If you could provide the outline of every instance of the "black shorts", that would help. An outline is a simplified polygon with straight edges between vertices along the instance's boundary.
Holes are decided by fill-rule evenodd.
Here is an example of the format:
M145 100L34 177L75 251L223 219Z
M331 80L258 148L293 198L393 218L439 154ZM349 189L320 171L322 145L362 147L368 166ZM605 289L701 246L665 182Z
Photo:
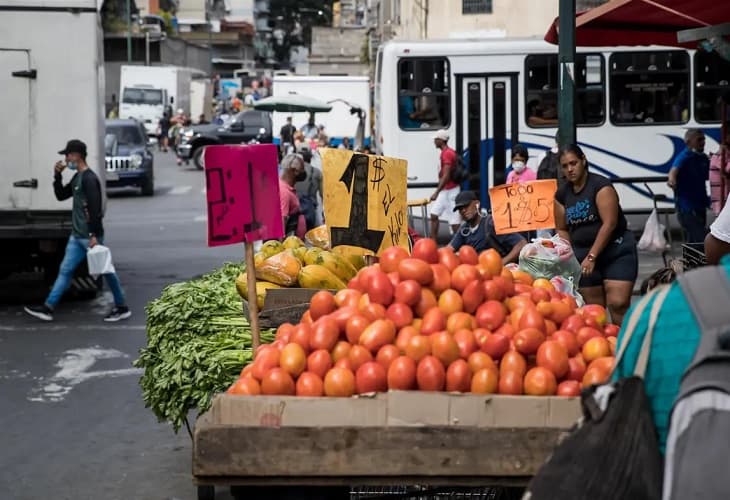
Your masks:
M638 274L638 257L635 236L631 231L627 230L622 237L610 242L596 259L594 270L591 274L582 276L578 287L589 287L602 286L605 280L625 281L634 282ZM584 248L574 247L574 253L579 263L583 262L591 248Z

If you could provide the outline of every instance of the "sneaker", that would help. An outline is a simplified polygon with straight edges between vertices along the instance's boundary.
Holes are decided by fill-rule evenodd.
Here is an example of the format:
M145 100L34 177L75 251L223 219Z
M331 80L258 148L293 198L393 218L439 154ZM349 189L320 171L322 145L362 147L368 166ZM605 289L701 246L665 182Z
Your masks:
M108 315L104 317L104 321L109 322L114 322L127 319L133 315L127 306L115 306Z
M53 321L53 310L44 304L37 306L25 306L24 311L30 315L44 321Z

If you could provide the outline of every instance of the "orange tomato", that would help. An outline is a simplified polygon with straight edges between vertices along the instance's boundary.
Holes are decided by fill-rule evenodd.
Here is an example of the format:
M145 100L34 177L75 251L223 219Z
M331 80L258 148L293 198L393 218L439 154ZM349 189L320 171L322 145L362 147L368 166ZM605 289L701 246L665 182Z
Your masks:
M356 393L360 394L376 392L387 392L387 371L382 365L376 362L367 362L359 367L356 372L355 379L355 389Z
M416 280L403 280L395 287L394 298L395 302L405 304L409 306L416 306L419 302L421 298L421 286Z
M513 339L517 351L525 355L535 354L540 346L545 340L545 336L541 331L535 328L523 328L516 333Z
M533 288L539 288L544 289L550 291L554 291L555 289L554 285L547 279L545 278L536 278L532 283Z
M329 352L323 349L322 349L311 352L307 359L307 371L315 374L322 378L326 375L326 373L333 365L332 357Z
M441 361L445 366L449 366L453 362L459 359L460 353L458 345L450 333L443 331L431 335L431 351L432 355Z
M347 339L351 344L358 344L360 336L366 327L370 324L370 320L361 314L355 314L348 319L347 321L345 330Z
M469 355L478 350L478 346L473 331L469 329L458 329L453 335L453 340L457 343L460 358L467 360Z
M580 396L581 392L581 383L577 381L573 380L564 380L558 384L556 392L556 396L569 397L576 397Z
M592 337L586 341L582 348L582 355L586 362L590 364L593 361L599 358L611 356L611 348L609 343L605 337Z
M568 380L574 380L580 382L582 381L586 371L586 366L584 362L581 358L572 357L568 360L569 364L569 368L568 372L565 377Z
M599 385L607 382L610 374L598 369L591 370L587 370L582 380L582 384L584 388L593 385Z
M383 319L381 320L377 320L367 326L360 336L359 340L359 344L365 347L372 353L376 353L383 346L394 342L396 333L396 329L394 323L388 319Z
M302 315L300 322L300 324L307 324L311 325L313 322L309 309Z
M335 320L329 317L324 317L313 323L312 332L310 339L310 346L312 350L323 349L330 351L333 349L339 338L339 328Z
M576 334L576 339L578 343L581 348L591 339L597 337L603 337L600 331L592 327L586 326L579 329Z
M324 384L322 378L317 374L310 372L303 372L297 380L295 388L297 396L310 397L320 397L324 395Z
M588 369L597 369L606 373L606 374L610 374L613 370L615 362L615 358L611 356L606 356L594 360L589 363Z
M431 354L431 338L428 336L420 335L412 336L405 347L405 355L414 360L415 361L419 361L426 356Z
M449 365L446 371L446 391L453 392L460 392L464 393L469 392L471 388L472 374L470 369L466 361L462 359L458 359Z
M424 286L431 284L434 279L434 275L432 267L424 261L417 258L408 258L401 260L398 266L398 271L402 281L409 280L413 280Z
M462 263L476 266L479 261L478 255L475 249L471 246L467 245L463 245L459 250L458 255L459 258Z
M564 302L560 300L551 300L552 311L547 317L558 325L560 325L573 313L569 306Z
M580 350L580 348L574 334L567 330L558 330L553 332L551 336L552 340L554 340L562 344L566 350L569 356L575 356Z
M443 264L434 264L430 266L434 277L430 287L437 296L445 290L451 288L451 276L452 272Z
M513 370L500 370L498 384L498 393L508 395L519 395L523 394L523 373Z
M252 377L251 371L253 368L253 364L252 364L245 365L240 374L240 377Z
M472 373L476 374L478 372L483 369L491 369L497 371L497 366L493 360L489 355L485 353L480 351L476 351L469 356L467 361Z
M405 353L408 344L411 338L419 334L418 330L412 326L408 326L401 328L397 335L395 346L399 349L400 353Z
M320 290L311 297L309 310L312 320L315 321L321 317L331 313L337 308L334 296L329 292L324 290Z
M416 388L416 378L417 364L412 358L405 356L401 356L393 360L387 371L387 378L388 388L392 390L410 390Z
M340 290L334 296L336 305L339 307L344 307L348 306L357 307L359 300L362 295L362 291L347 288L346 289Z
M502 270L502 259L498 251L492 248L490 248L480 253L478 259L480 265L487 269L490 276L499 276Z
M392 246L382 251L379 257L379 262L382 272L389 273L398 271L398 264L404 259L409 257L408 253L404 248L397 246Z
M363 364L370 361L373 361L373 357L370 351L364 347L360 345L353 345L348 355L348 359L353 370L355 371Z
M498 391L499 381L499 374L496 368L483 368L473 374L470 386L470 392L476 394L493 394Z
M533 287L530 293L530 297L533 302L538 306L538 310L545 316L547 316L552 313L552 305L550 302L551 298L550 293L546 290L542 288L535 288Z
M294 329L294 325L290 323L282 323L277 329L275 339L277 340L282 339L285 343L289 343L290 338L291 334Z
M519 283L527 285L532 285L534 280L530 274L524 271L520 270L513 270L511 271L513 278L515 284Z
M426 356L418 362L416 374L416 378L418 389L424 391L443 391L445 387L446 375L444 366L440 360L433 356Z
M329 370L326 375L324 381L324 392L327 397L349 397L353 395L355 391L355 377L352 371L342 368L335 367Z
M442 310L437 307L433 307L426 312L423 317L423 321L421 327L421 334L425 335L429 335L446 329L446 316Z
M461 329L466 329L473 330L476 326L476 322L473 316L467 313L463 312L458 312L448 316L446 323L446 328L450 333L454 333Z
M515 351L507 351L502 358L499 365L500 374L504 371L511 371L518 372L521 378L526 373L527 369L527 363L523 355Z
M500 359L509 351L510 345L510 339L502 334L495 333L493 334L488 334L481 346L481 350L489 355L493 359Z
M467 286L473 282L481 280L479 272L475 266L470 264L460 264L451 274L451 287L461 293L465 290Z
M452 289L449 289L442 292L438 299L438 306L446 316L463 311L463 300L461 295L456 291Z
M303 348L298 343L290 343L284 347L280 354L279 366L295 378L301 374L306 369L307 361L307 355ZM349 346L346 342L345 344Z
M438 248L437 242L429 238L422 238L413 245L412 256L413 258L418 259L431 264L437 263L439 259Z
M260 385L258 381L252 377L241 377L234 382L234 383L226 392L233 395L257 395L261 394L261 389Z
M354 372L355 371L349 357L345 358L341 358L333 364L334 368L343 368L350 371Z
M568 352L560 342L553 340L549 340L542 343L537 350L537 366L545 368L551 371L558 380L563 377L569 372L569 357Z
M525 394L535 396L544 396L555 395L557 388L557 382L554 373L549 369L538 366L529 370L524 377L524 390Z
M379 363L387 370L394 359L400 356L400 352L399 348L392 344L388 344L380 348L374 360Z
M427 288L423 288L421 291L421 298L415 308L414 311L417 317L423 318L427 311L437 307L438 303L436 297L431 289Z
M261 393L265 395L295 395L295 385L294 380L288 372L281 368L276 367L268 370L261 381Z
M335 346L332 350L331 355L334 362L336 362L340 359L348 357L350 350L352 346L349 342L345 341L338 341Z

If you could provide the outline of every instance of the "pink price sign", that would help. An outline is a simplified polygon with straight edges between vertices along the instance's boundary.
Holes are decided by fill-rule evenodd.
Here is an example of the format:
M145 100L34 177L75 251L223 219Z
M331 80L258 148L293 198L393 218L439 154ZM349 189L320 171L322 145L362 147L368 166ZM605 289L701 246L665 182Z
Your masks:
M279 198L278 159L276 146L271 144L240 146L207 146L204 153L206 180L207 212L208 220L208 246L217 246L271 239L283 238L283 225Z

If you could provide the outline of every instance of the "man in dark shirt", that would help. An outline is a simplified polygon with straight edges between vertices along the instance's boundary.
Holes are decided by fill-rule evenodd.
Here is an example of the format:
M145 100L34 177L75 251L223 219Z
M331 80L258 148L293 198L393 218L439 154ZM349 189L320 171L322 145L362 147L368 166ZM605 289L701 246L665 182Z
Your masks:
M70 285L76 268L85 260L88 249L103 243L104 234L102 222L103 213L101 187L99 179L86 163L87 150L85 143L79 140L70 140L60 154L65 155L66 163L57 162L54 167L54 191L56 198L60 201L73 197L72 214L72 233L68 241L63 259L60 265L59 272L51 291L43 304L38 306L30 306L23 308L28 314L45 321L52 321L55 308ZM126 305L124 294L117 273L109 273L104 276L113 294L115 304L111 311L103 320L112 322L129 318L132 314ZM63 185L61 172L67 167L76 172L68 184Z
M464 245L471 245L477 252L481 252L489 248L493 248L499 252L504 264L517 261L521 250L527 242L521 234L516 233L497 235L495 231L492 215L482 215L478 198L473 191L465 191L458 194L456 198L454 212L458 211L465 221L455 233L449 245L456 251Z
M707 209L710 205L709 197L707 193L706 182L709 177L709 159L704 152L705 144L705 135L700 129L689 129L685 135L686 149L679 154L675 160L668 177L668 185L675 190L676 207L678 219L686 234L687 243L694 243L703 242L707 233L706 220Z
M292 123L292 118L290 115L286 120L286 124L281 127L280 132L280 143L282 148L286 145L292 145L295 143L293 138L296 131L296 127Z

